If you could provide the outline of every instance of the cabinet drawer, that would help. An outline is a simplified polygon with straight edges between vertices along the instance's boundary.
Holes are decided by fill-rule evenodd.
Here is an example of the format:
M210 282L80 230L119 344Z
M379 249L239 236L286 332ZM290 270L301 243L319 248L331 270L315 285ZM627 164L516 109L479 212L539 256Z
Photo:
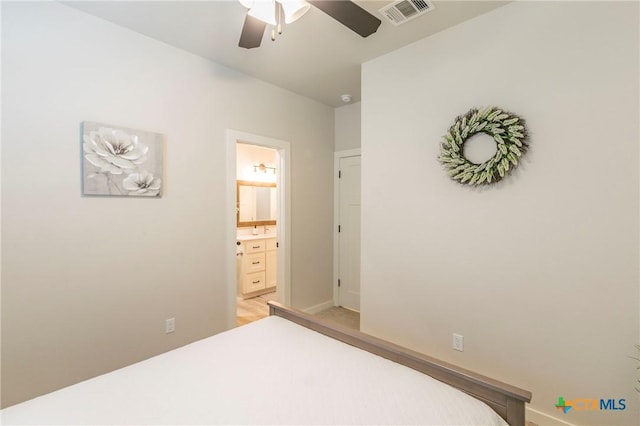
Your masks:
M265 253L263 252L261 253L255 253L249 254L245 256L246 263L246 267L245 272L250 273L261 271L264 271L265 267Z
M249 241L245 242L245 253L251 254L250 253L264 252L265 250L265 240L251 240L253 241Z
M265 282L265 271L259 272L249 273L245 275L244 284L244 293L248 293L264 289L266 287Z
M277 240L276 238L266 239L266 250L276 250L277 248Z

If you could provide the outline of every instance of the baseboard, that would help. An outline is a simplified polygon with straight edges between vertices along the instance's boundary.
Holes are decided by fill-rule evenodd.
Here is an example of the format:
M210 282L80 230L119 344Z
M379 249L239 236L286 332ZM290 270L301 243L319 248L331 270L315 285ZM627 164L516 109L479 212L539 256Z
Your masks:
M303 309L301 310L304 312L310 314L315 314L335 306L333 300L329 300L320 304L316 305Z
M526 406L525 416L526 422L529 423L540 426L576 426L573 424L560 419L541 412Z

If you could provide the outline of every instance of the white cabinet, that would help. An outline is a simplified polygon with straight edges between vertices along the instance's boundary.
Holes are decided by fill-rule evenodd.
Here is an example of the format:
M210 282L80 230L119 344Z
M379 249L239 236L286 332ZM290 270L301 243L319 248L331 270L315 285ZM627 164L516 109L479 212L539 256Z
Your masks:
M261 239L251 239L242 242L243 246L243 254L238 279L238 292L241 297L247 298L274 291L276 286L276 270L277 246L276 237Z

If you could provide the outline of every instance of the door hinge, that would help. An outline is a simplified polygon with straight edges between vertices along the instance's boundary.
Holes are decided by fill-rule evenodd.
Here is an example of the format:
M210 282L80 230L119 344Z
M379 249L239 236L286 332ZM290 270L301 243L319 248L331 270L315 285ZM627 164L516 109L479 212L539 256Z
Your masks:
M339 170L339 172L338 177L341 178L341 170Z
M279 248L279 242L276 242L276 248Z
M342 280L338 279L338 287L341 287L341 281Z
M340 234L341 230L341 225L338 225L338 231Z

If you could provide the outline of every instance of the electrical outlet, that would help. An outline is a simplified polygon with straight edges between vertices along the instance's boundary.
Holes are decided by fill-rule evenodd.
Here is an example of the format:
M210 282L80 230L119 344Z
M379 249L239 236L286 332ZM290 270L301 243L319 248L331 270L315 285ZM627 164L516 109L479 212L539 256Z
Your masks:
M463 335L453 333L453 338L453 346L452 346L454 350L463 351L464 343L464 339Z
M175 332L175 318L170 318L165 320L165 333L167 334Z

